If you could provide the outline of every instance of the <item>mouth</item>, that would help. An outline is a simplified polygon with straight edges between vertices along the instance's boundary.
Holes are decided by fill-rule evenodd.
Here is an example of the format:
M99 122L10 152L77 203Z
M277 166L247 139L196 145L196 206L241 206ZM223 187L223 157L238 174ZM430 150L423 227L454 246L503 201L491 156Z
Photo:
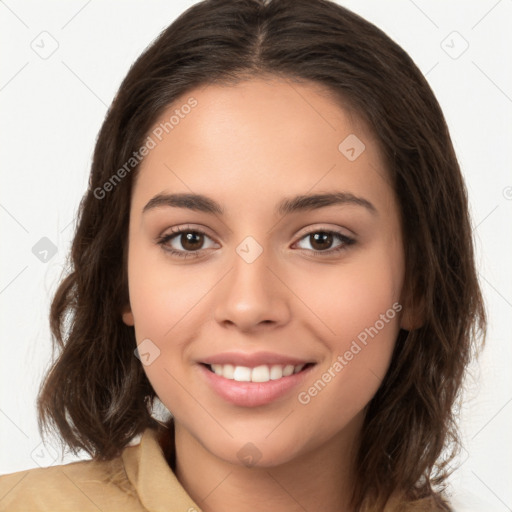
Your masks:
M292 391L302 384L312 370L317 364L313 362L294 364L261 364L253 367L230 364L210 363L199 363L197 367L208 387L219 397L230 404L240 407L253 407L264 406L276 402L280 399L287 401L293 398Z

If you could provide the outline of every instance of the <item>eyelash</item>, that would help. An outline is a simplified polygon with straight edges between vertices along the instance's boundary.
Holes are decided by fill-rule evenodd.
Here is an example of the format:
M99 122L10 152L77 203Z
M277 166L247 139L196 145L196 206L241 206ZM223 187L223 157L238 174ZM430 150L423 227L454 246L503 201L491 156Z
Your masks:
M183 233L189 233L200 234L210 238L205 232L198 228L191 229L185 226L181 228L172 228L172 234L168 234L157 238L157 244L161 246L162 249L171 255L183 258L191 258L199 257L202 250L201 249L194 251L179 251L166 246L167 243L174 238ZM301 240L313 234L320 233L334 235L342 243L333 249L331 249L324 251L305 249L298 249L308 253L312 253L320 256L337 254L356 242L355 239L349 237L339 232L330 230L316 229L303 235L299 240Z

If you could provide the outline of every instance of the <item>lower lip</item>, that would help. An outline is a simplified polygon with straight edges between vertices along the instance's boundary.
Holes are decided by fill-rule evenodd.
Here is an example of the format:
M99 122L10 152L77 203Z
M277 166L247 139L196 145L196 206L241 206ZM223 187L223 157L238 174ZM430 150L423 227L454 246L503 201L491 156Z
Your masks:
M200 369L209 384L217 394L227 401L235 405L245 407L255 407L268 404L283 396L301 383L314 365L309 366L300 372L286 377L261 383L249 382L241 382L225 378L216 374L208 369L205 365L199 364Z

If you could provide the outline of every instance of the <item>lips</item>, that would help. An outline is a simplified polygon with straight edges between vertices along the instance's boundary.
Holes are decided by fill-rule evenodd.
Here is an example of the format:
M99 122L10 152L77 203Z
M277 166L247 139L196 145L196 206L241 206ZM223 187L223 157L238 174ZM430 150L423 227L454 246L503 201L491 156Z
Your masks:
M198 366L209 387L225 400L237 406L252 407L268 404L287 394L302 381L316 363L310 360L297 358L268 352L260 352L251 354L230 352L206 357Z

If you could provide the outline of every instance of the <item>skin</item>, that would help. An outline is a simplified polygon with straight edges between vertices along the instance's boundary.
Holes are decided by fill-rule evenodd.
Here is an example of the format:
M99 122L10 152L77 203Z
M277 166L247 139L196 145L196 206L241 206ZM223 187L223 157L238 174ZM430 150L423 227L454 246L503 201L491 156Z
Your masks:
M399 327L407 328L407 310L397 313L307 405L298 402L298 393L308 390L365 329L371 326L396 303L403 304L404 256L398 206L375 138L363 122L314 83L256 78L232 86L212 85L190 91L167 110L157 124L193 96L199 104L145 157L133 188L130 217L128 271L130 303L123 315L124 323L134 325L137 343L149 338L161 352L145 371L158 396L175 417L178 480L204 511L236 510L242 512L257 509L282 512L299 510L350 511L348 500L353 481L353 462L366 406L376 392L389 365ZM231 350L243 352L271 351L317 362L302 385L272 403L257 407L234 406L216 394L202 376L197 362L207 356ZM280 216L274 212L275 205L287 196L343 191L371 202L376 211L354 204L337 205ZM163 205L143 213L143 208L156 194L181 193L207 194L225 209L223 216ZM208 236L195 241L201 255L183 259L166 252L157 239L175 227L188 226L204 230ZM334 230L356 240L338 253L325 254L341 242L335 237L323 249L306 234ZM365 143L365 150L352 162L337 147L351 133ZM235 251L248 235L254 238L264 251L250 264ZM254 467L245 466L236 453L250 441L262 456ZM186 253L186 239L179 235L166 244ZM315 256L313 249L326 252Z

